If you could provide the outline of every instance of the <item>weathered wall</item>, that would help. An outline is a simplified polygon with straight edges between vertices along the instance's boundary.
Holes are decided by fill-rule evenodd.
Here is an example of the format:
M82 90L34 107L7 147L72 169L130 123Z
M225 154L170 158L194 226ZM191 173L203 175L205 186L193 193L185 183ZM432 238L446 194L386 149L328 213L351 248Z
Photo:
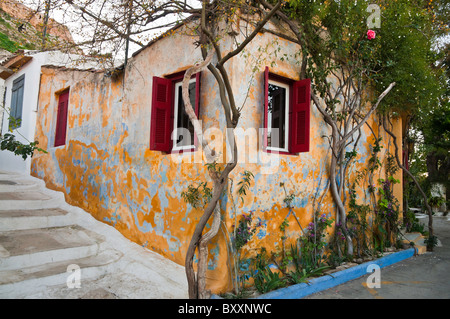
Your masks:
M5 102L4 108L0 111L6 110L1 125L1 133L4 134L8 132L9 126L9 113L12 101L12 91L14 80L24 75L25 77L23 102L21 126L13 131L16 140L22 143L27 144L35 140L35 128L37 120L36 115L39 107L38 102L38 97L40 88L41 66L47 64L69 67L76 65L80 68L88 69L98 64L91 60L87 60L81 56L73 54L67 54L57 51L35 52L31 51L24 54L32 58L29 62L19 69L4 82L6 93L0 95L1 103ZM9 151L0 151L0 168L6 171L11 171L29 174L31 165L31 158L24 160L20 157ZM39 148L42 145L39 139Z
M112 225L128 238L183 265L188 244L201 211L193 209L182 200L181 194L190 184L205 181L206 172L203 163L191 163L191 154L173 155L149 150L152 82L152 76L163 76L186 69L200 59L200 50L192 45L192 38L176 34L154 43L134 57L128 66L125 79L113 81L102 73L85 72L47 67L42 69L36 137L49 154L37 153L32 161L32 174L44 179L49 187L65 192L67 201L88 211L96 218ZM243 171L251 171L255 177L243 204L234 193L234 205L228 191L223 197L221 204L225 224L230 232L234 221L234 206L239 214L252 212L261 225L253 241L249 243L249 254L262 244L271 252L281 245L279 227L288 214L283 201L285 194L279 183L284 183L288 191L295 191L294 211L304 228L311 221L313 209L318 207L313 198L325 194L320 210L334 218L334 209L326 181L330 153L327 140L322 137L329 134L329 129L316 109L312 107L310 152L297 155L280 155L278 164L269 174L261 163L267 155L258 147L250 155L256 155L257 162L241 161L232 174L234 191ZM275 57L273 36L266 34L258 36L245 53L231 60L228 66L238 105L245 103L239 127L245 129L263 127L263 70L267 64L277 73L293 80L298 78L298 67L292 56L299 48L283 40L277 39L282 49ZM210 245L207 279L208 286L215 292L227 290L230 286L228 269L225 231L221 231ZM217 86L211 74L203 71L201 86L201 104L200 117L205 128L217 127L223 129L225 120L220 104ZM53 147L58 92L70 87L67 141L65 146ZM370 130L364 127L358 150L359 156L349 171L351 181L356 172L366 167L374 139ZM288 234L296 237L300 231L291 213L288 219L290 223ZM367 189L358 189L361 199L367 194ZM377 133L379 128L372 119L369 123ZM289 61L279 59L285 53L291 57ZM384 179L384 171L380 170L376 175ZM388 136L381 132L385 144ZM388 149L387 143L381 155Z
M196 58L200 59L200 52L193 47L191 38L179 35L177 45L186 47L183 55L178 54L168 55L173 49L172 39L164 39L150 47L130 61L124 85L121 80L114 82L103 74L48 67L43 67L36 138L48 154L38 153L33 157L32 174L44 179L49 187L62 191L66 194L67 201L88 211L96 218L114 226L128 238L183 265L190 238L201 212L194 210L183 201L180 195L192 181L204 181L205 171L203 164L185 163L178 165L171 157L181 160L190 155L171 155L149 150L152 82L152 77L168 75L192 66ZM202 105L213 107L202 107L201 116L206 126L218 123L223 119L213 85L212 76L205 73L202 83ZM54 147L58 93L70 87L67 139L66 146ZM226 256L219 257L219 246L225 247L220 238L213 243L212 268L225 267ZM221 286L226 281L226 274L218 271L216 277Z
M295 218L296 216L304 230L313 219L313 212L317 210L336 220L334 203L329 188L328 179L331 151L327 137L331 135L331 130L316 107L311 102L311 135L310 152L294 155L279 155L279 166L274 172L267 174L268 165L254 164L239 164L232 173L235 189L245 170L251 171L255 175L253 186L247 194L243 203L234 195L237 212L248 214L252 211L254 222L261 224L252 240L248 245L244 257L254 256L260 247L266 247L268 252L274 252L282 246L280 227L286 217L289 223L286 233L293 240L302 233ZM289 79L299 80L299 68L295 54L299 52L299 47L285 40L260 33L247 49L242 58L233 60L233 83L239 106L245 101L245 106L238 127L259 129L264 126L264 67L269 65L271 72ZM382 149L378 157L383 166L374 172L372 182L378 187L378 179L386 179L385 166L388 152L394 154L392 140L379 124L375 114L362 129L357 148L358 155L348 169L347 178L349 185L354 182L357 174L367 168L375 140L375 136L382 139L381 143ZM356 187L358 204L371 204L367 179ZM394 193L399 202L401 212L403 203L402 186L402 174L399 170L394 177L401 182L394 186ZM233 216L234 209L230 199L227 211L227 224L230 229L235 222ZM288 210L283 200L291 193L295 194L293 213ZM395 134L401 139L401 118L393 121ZM259 146L258 161L265 160L266 155ZM249 82L253 83L249 90L249 97L245 99ZM403 151L399 143L399 155ZM347 150L352 151L353 144ZM282 51L277 51L280 46ZM252 69L256 66L256 72Z

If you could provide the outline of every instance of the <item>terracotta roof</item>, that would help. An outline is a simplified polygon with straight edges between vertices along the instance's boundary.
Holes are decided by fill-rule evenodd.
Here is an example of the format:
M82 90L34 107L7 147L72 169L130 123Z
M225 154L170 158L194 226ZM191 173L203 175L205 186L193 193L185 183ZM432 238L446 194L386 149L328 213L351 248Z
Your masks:
M5 59L0 65L0 66L4 67L0 70L0 77L4 80L8 79L9 77L18 71L18 70L32 59L32 57L24 54L24 51L18 51L17 53L10 56Z

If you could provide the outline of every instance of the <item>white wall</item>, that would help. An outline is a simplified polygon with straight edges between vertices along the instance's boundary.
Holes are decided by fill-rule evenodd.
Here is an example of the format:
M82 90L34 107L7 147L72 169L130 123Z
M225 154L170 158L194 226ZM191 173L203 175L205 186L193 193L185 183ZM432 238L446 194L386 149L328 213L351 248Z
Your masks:
M35 137L36 116L37 112L40 81L41 69L41 65L51 65L80 68L92 68L97 65L93 62L80 61L80 57L76 55L69 55L59 52L53 51L51 52L42 52L38 53L28 52L27 54L34 58L18 71L18 72L11 76L5 81L6 93L5 107L9 112L11 105L11 93L14 80L25 74L23 105L21 127L13 131L17 141L27 144L34 141ZM31 158L25 160L9 151L0 151L0 171L8 171L29 174L31 165ZM4 118L1 129L3 134L8 132L9 120L8 121L9 114L4 114Z

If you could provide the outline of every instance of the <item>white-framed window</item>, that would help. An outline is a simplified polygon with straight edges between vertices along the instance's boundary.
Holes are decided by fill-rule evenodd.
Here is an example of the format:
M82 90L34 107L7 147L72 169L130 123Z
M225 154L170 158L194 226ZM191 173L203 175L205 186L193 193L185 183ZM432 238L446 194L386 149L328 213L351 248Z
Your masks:
M289 123L290 89L289 85L284 83L272 80L269 80L268 87L268 104L267 117L268 121L267 130L267 150L281 152L289 152Z
M173 144L172 151L176 151L189 150L195 148L195 137L194 128L190 120L188 115L185 110L184 102L182 96L182 82L177 82L174 87L175 91L174 98L174 118L173 127L174 129L172 134L173 140ZM196 78L194 78L189 81L189 94L191 105L195 108L196 102Z
M10 130L16 129L21 127L22 123L23 103L24 98L24 94L25 74L24 74L19 77L13 81L11 97L10 115L13 119L12 121L10 118L9 127Z
M180 72L163 78L155 76L153 77L151 121L150 130L150 150L161 151L165 153L178 152L190 152L197 150L197 138L194 132L194 128L185 110L182 94L182 81L184 77L184 72ZM200 101L200 91L201 73L195 73L189 82L189 91L190 101L197 117L199 117Z

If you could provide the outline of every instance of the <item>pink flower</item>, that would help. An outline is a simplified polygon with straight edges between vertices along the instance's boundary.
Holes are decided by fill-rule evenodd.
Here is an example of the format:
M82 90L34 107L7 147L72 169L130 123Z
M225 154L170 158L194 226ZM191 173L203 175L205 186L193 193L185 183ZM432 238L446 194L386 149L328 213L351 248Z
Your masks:
M376 35L375 31L371 30L368 30L367 35L368 40L370 40L374 39Z

